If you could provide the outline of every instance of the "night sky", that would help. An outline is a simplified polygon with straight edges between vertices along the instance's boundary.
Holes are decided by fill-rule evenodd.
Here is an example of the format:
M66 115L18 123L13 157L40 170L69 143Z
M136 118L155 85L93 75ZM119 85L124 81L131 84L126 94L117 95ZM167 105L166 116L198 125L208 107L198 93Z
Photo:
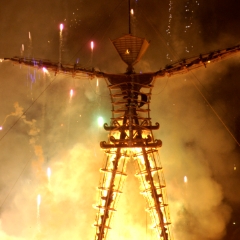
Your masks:
M93 225L96 211L92 207L96 201L97 188L100 176L99 169L103 164L103 153L100 149L99 142L107 139L107 133L98 124L97 117L102 116L105 122L110 123L111 109L109 94L103 79L76 79L62 75L46 74L26 66L14 65L8 61L0 62L0 152L0 239L9 240L49 239L94 239L94 230ZM164 169L171 215L173 236L175 240L239 240L240 232L240 107L240 70L239 65L240 55L180 76L160 78L156 80L152 98L151 112L152 122L160 122L160 130L154 132L155 138L163 140L163 146L160 150L161 161ZM93 68L109 73L124 73L127 67L121 60L110 41L128 33L128 0L78 0L6 1L1 0L0 15L0 58L18 56L48 59L58 63L59 55L59 24L64 23L61 48L63 63L72 64L78 62L81 67ZM240 3L236 0L220 1L188 0L131 0L134 15L132 19L132 34L146 38L151 45L140 63L135 66L136 72L150 72L165 68L165 66L181 59L240 44ZM146 206L144 199L139 193L138 182L134 175L134 165L130 160L127 171L128 176L113 224L112 239L156 239L153 234L146 226L150 226L150 219L144 210ZM50 179L46 176L48 167L52 172ZM40 193L42 202L37 206L37 197ZM92 53L90 47L91 40L95 45ZM74 93L71 99L69 94L72 88ZM197 89L204 95L208 102L205 101ZM183 180L185 175L188 179L187 185Z

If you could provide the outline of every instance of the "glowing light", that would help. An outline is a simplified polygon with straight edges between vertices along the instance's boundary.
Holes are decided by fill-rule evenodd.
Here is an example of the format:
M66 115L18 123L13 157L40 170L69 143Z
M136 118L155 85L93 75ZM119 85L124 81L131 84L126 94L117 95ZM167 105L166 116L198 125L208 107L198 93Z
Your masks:
M38 194L37 199L37 205L40 206L41 202L41 196L42 195Z
M169 15L168 26L166 31L169 36L171 35L171 28L172 17L172 13L171 9L172 11L172 6L173 4L171 0L169 2Z
M184 182L187 183L188 179L187 180L187 176L184 176Z
M61 22L60 27L60 31L62 31L64 27L64 26Z
M1 125L0 128L1 131L3 129Z
M97 77L96 84L96 93L99 93L99 82Z
M37 220L38 230L40 230L40 208L41 200L41 196L42 195L38 194L37 199Z
M44 66L42 69L44 73L48 73L48 71Z
M70 98L72 98L74 92L72 88L70 91Z
M235 163L234 165L234 171L237 169Z
M59 65L58 63L59 67L59 70L61 68L61 64L62 54L62 44L63 46L62 39L62 34L63 26L64 26L61 22L60 26L59 39Z
M31 41L31 33L29 31L29 38Z
M130 11L133 16L134 14L134 10L132 8L131 11Z
M47 169L47 174L49 180L51 176L51 170L49 166Z
M103 117L99 116L101 117L98 117L98 123L99 127L102 127L104 123L104 121Z
M125 52L126 55L130 54L130 52L127 48Z
M208 61L209 64L211 61Z
M24 50L24 44L22 44L20 51L21 56L23 56Z
M95 49L94 48L94 43L95 42L91 41L91 50Z

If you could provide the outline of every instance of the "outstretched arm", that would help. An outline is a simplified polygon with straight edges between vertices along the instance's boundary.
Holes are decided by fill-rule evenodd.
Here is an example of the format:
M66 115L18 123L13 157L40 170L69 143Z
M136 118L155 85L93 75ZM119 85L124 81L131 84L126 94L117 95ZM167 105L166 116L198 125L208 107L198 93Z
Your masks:
M75 77L79 77L84 78L82 77L92 78L96 76L99 77L103 77L104 73L99 71L95 71L95 68L89 69L79 67L77 64L72 65L55 63L48 60L39 59L27 58L18 57L14 57L12 58L4 58L4 61L11 61L16 64L22 64L39 69L41 69L44 71L50 71L55 73L56 74L60 74L58 73L69 75Z
M158 77L170 76L178 74L183 74L189 72L189 71L203 66L207 67L208 64L226 59L226 58L231 57L239 53L240 53L240 45L236 45L238 46L231 47L226 49L214 51L206 54L200 54L199 56L193 57L186 59L181 60L173 64L169 65L168 65L163 69L156 72L155 71L155 76Z

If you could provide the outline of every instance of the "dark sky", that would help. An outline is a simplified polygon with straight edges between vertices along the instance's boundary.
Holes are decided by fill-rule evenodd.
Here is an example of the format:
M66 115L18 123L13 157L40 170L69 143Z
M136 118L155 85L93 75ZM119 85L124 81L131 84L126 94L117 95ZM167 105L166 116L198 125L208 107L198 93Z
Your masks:
M99 78L99 88L96 88L97 79L90 80L42 74L41 72L3 61L0 65L0 123L3 128L0 132L0 238L12 240L45 239L93 239L93 227L95 212L92 206L95 202L100 174L98 169L102 166L103 154L99 147L99 141L107 139L107 132L98 127L97 118L101 115L109 124L111 106L104 80ZM160 122L161 128L154 136L164 141L160 152L161 160L165 171L174 237L175 240L238 240L240 235L240 172L240 110L239 55L202 69L181 76L157 79L152 98L152 122ZM59 23L65 23L62 35L62 63L74 64L77 60L82 67L94 67L106 72L123 73L127 68L121 61L109 39L114 39L128 32L127 0L95 1L91 0L11 1L1 2L0 15L0 58L18 56L48 59L57 62L59 58ZM131 3L135 13L132 19L132 33L150 41L150 46L142 60L136 67L137 72L155 71L181 59L240 44L239 15L240 3L236 0L223 1L185 0L136 0ZM125 225L115 223L113 233L115 239L154 239L150 230L146 231L146 226L151 223L144 210L145 202L139 194L138 183L133 176L134 170L133 164L129 162L128 177L115 219ZM50 182L46 175L47 167L51 167L52 173ZM43 198L38 210L37 201L38 193ZM95 42L95 48L91 54L90 41ZM74 95L70 100L69 93L70 89L74 89ZM184 176L188 177L187 186L183 181ZM204 100L197 87L209 102ZM30 32L32 42L28 41ZM24 43L24 52L20 52Z

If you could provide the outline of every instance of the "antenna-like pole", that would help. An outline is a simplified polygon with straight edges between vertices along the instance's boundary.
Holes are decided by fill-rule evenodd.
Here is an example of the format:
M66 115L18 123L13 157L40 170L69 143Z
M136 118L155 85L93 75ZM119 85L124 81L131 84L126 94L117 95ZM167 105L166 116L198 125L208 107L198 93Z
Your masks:
M130 4L130 0L128 0L129 6L129 10L128 8L129 12L128 10L129 16L129 34L131 34L131 16L130 12L131 12Z

